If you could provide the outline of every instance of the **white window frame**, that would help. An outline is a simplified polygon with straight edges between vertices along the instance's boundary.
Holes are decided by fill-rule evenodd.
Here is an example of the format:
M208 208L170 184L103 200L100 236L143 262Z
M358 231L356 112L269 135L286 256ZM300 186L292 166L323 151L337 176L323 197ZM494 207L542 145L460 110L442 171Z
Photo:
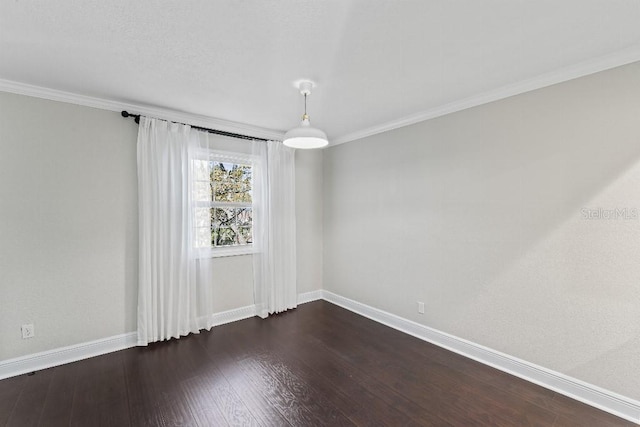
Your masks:
M255 238L256 232L253 203L221 202L210 201L206 202L193 200L191 212L192 218L191 236L193 249L196 251L198 258L212 258L234 256L254 254L254 244L218 247L205 247L203 248L195 246L195 207L224 208L231 208L244 207L252 209L252 234ZM249 154L224 151L203 149L197 152L191 157L190 164L191 169L194 160L201 160L223 162L250 165L252 170L252 192L254 186L257 157ZM194 174L192 170L190 174L190 179L194 181Z

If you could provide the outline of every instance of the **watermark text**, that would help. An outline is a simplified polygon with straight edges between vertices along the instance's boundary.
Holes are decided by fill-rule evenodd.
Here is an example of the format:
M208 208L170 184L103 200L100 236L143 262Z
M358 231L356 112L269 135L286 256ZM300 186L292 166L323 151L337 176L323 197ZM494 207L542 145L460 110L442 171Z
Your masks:
M581 218L585 220L638 220L639 216L639 212L637 208L627 208L629 207L608 209L600 208L585 208L587 207L581 209Z

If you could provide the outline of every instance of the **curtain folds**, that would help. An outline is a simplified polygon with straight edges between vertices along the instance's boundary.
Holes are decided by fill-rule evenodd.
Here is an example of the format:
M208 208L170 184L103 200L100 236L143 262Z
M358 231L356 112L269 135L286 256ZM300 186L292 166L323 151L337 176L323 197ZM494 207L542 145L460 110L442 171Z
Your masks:
M295 151L276 141L268 141L267 143L253 142L253 155L257 158L256 177L254 184L254 208L257 232L254 238L254 297L258 316L265 318L270 314L282 312L297 307L296 266L295 180Z
M192 130L189 126L141 116L137 145L139 222L138 345L179 337L212 327L215 322L211 258L203 258L193 244L194 212L196 204L193 199L192 160L206 152L226 151L229 141L210 139L208 134ZM295 171L293 150L276 141L262 142L255 141L245 145L239 152L252 152L253 166L253 231L254 298L257 314L262 317L297 307L296 276Z
M210 326L207 316L213 314L210 279L208 271L194 255L191 242L192 212L190 181L190 153L197 145L189 126L141 117L137 145L139 216L139 278L138 301L138 345L146 345L150 342L177 338Z

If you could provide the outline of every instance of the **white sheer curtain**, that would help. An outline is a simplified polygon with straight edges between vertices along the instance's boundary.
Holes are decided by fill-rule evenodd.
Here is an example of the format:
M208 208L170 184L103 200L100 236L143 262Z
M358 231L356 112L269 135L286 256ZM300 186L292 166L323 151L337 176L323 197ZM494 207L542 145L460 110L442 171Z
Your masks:
M193 222L190 181L191 152L198 147L197 134L188 126L145 117L141 117L137 145L139 208L139 281L138 304L138 345L146 345L151 342L175 338L210 327L213 306L208 268L203 268L193 252L192 237Z
M253 142L253 151L257 159L254 183L254 241L254 297L258 316L264 318L273 313L277 313L297 307L296 270L296 233L295 210L295 151L277 141Z
M138 138L139 246L138 345L180 337L214 325L213 286L211 273L211 259L201 258L193 242L195 208L192 176L194 164L193 159L202 158L203 152L226 150L228 143L211 139L208 134L192 130L189 126L141 116ZM241 148L240 152L248 149L253 151L254 289L257 314L262 317L297 307L296 277L295 188L294 150L284 146L279 142L253 142L252 147Z

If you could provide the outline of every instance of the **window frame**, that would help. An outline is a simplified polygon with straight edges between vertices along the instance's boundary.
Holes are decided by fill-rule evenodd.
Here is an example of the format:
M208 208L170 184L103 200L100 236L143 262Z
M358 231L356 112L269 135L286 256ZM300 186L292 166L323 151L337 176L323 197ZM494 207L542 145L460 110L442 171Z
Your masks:
M191 196L190 194L191 208L190 212L191 220L191 247L196 253L198 258L213 258L233 256L248 255L253 254L255 250L253 242L256 233L253 203L253 193L251 203L243 202L198 201L194 200L193 195L195 181L195 173L193 169L194 161L208 161L221 162L245 165L250 165L251 169L251 187L252 193L254 188L256 166L257 162L257 156L245 153L208 149L201 149L194 153L190 159L190 180ZM250 208L252 211L252 219L251 223L252 233L252 243L244 245L237 245L212 247L196 247L196 239L195 208L199 207L216 208Z

